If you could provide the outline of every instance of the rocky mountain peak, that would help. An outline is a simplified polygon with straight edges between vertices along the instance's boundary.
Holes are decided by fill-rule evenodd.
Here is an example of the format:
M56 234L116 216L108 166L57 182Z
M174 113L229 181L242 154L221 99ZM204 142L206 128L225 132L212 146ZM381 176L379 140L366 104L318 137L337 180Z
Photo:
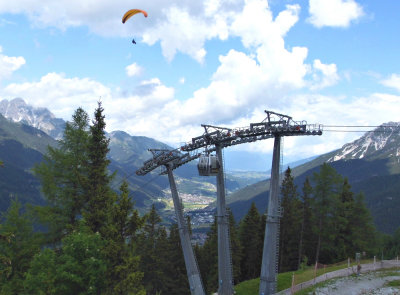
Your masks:
M329 157L328 162L332 162L340 160L361 159L374 159L383 158L400 157L400 122L389 122L383 124L371 131L366 132L362 137L350 143L346 144L340 149L330 158Z
M15 98L9 101L7 99L3 99L0 103L0 113L6 118L14 122L21 122L41 130L56 139L62 138L65 122L63 119L57 118L46 108L36 108L27 104L22 98Z

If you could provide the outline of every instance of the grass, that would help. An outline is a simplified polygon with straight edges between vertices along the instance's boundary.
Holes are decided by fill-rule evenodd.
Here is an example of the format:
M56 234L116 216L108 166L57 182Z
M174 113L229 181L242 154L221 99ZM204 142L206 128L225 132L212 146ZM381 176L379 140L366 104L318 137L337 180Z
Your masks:
M390 281L384 285L391 287L400 287L400 280L392 280L394 281Z
M292 281L292 276L294 272L295 276L295 285L307 281L314 279L314 268L315 267L311 266L304 269L293 272L278 273L277 290L280 291L291 287ZM259 284L259 278L247 281L245 281L235 286L236 295L251 295L258 294ZM324 270L324 268L318 269L316 275L317 277L324 274L324 273L346 268L348 267L347 260L339 263L327 266ZM374 262L371 260L363 260L362 264ZM320 286L325 283L321 283L317 285ZM311 289L307 289L308 293L311 290ZM352 266L356 264L353 262ZM301 294L300 292L295 294Z

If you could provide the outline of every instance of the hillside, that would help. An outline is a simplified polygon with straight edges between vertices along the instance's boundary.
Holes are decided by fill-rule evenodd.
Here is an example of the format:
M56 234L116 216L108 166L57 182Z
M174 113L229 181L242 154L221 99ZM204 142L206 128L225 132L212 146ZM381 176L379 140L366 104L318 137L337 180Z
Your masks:
M381 232L392 233L400 224L400 217L397 213L400 209L400 188L399 184L400 176L400 123L389 122L380 126L371 132L367 132L361 137L353 142L344 145L341 149L322 155L311 161L292 169L299 193L306 178L319 171L319 166L326 161L335 168L338 173L348 178L354 192L364 192L366 203L371 212L377 227ZM269 181L264 181L235 192L228 196L227 203L237 219L243 218L253 201L262 213L266 211L268 200Z
M33 166L41 161L49 146L57 146L57 139L61 137L65 123L62 119L57 118L45 108L35 108L26 104L20 97L10 101L4 100L0 101L0 158L6 164L0 172L1 193L0 212L7 209L11 196L18 196L24 203L41 204L43 200L40 193L40 184L30 171ZM130 192L138 209L143 213L147 211L151 204L155 204L157 208L162 210L161 214L167 220L173 217L172 203L170 197L168 180L166 176L158 176L158 170L144 176L136 176L135 171L153 155L147 149L172 149L168 145L151 138L140 136L132 136L122 131L114 131L107 134L110 139L110 172L117 172L112 187L116 191L124 178L128 181ZM195 161L176 169L175 176L185 207L189 209L201 208L205 206L215 198L216 192L215 179L211 177L199 177ZM232 192L248 184L257 182L263 178L259 173L237 172L233 174L228 173L226 179L226 187L228 192ZM25 187L27 183L31 184L29 189Z

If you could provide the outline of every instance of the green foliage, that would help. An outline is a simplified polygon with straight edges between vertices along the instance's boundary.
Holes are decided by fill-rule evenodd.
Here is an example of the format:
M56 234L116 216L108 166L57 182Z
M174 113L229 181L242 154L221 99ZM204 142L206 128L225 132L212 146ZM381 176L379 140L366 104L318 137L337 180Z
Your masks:
M2 222L0 225L0 294L22 294L24 275L29 267L30 261L35 254L39 252L40 240L38 234L35 234L33 230L32 222L27 213L23 213L21 205L18 201L13 201L10 207L6 212L2 214Z
M93 234L86 226L80 226L79 230L75 230L62 240L62 247L57 254L54 250L46 249L34 257L29 270L26 275L26 279L24 283L25 289L28 294L83 294L81 295L98 294L105 288L105 283L103 278L107 269L107 262L101 250L104 246L104 242L99 234Z
M50 241L57 242L62 238L62 234L74 228L78 216L82 214L82 210L86 206L87 200L88 156L87 157L89 136L88 129L88 116L84 110L80 108L75 111L73 117L73 121L67 123L64 132L64 136L57 148L49 147L43 161L34 167L34 173L41 180L43 192L49 206L42 208L37 208L37 212L42 222L48 226L49 230Z
M200 272L202 275L203 283L206 294L210 294L212 292L216 292L218 288L218 250L217 223L215 219L208 233L207 238L203 246L199 248L196 248L196 253L198 261Z
M282 197L281 201L281 205L283 213L280 222L280 241L279 245L280 249L279 251L280 255L279 260L279 270L282 272L290 270L296 270L299 265L299 242L301 238L302 231L303 209L303 205L300 200L298 195L296 186L294 185L293 178L291 174L291 170L289 166L285 173L285 177L283 180L281 187L281 193Z
M240 243L242 247L241 264L241 281L250 279L258 277L260 273L261 267L261 261L263 245L263 241L261 238L260 231L262 231L261 224L261 217L254 203L253 203L248 212L246 216L241 221L239 225L239 235Z
M108 269L106 275L107 280L106 294L144 294L144 290L141 284L143 273L139 271L140 258L133 253L134 242L136 238L136 233L142 225L143 221L139 216L138 211L133 209L133 202L129 196L128 185L124 180L120 188L120 193L117 198L111 209L111 213L110 222L107 227L104 237L105 241L104 253L108 263Z
M88 171L87 194L88 202L83 214L89 226L93 232L99 232L104 235L109 219L109 213L115 200L115 196L110 187L111 181L115 175L109 175L107 170L110 160L106 157L109 150L108 146L109 142L105 135L105 117L103 114L103 110L100 101L96 110L95 111L95 116L93 123L90 127L90 134L88 146Z
M335 218L339 202L340 186L342 182L342 177L338 174L334 168L325 163L321 167L319 173L314 173L312 180L314 184L313 191L312 206L315 212L313 224L314 228L313 229L317 235L315 261L321 261L327 263L332 262L333 247L335 247L334 240L336 232L336 227Z

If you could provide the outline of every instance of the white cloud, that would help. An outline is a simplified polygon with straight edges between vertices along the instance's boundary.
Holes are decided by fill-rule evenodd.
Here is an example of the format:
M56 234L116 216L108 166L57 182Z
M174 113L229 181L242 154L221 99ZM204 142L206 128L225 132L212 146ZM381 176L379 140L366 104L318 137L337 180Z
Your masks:
M339 78L338 74L337 73L337 68L335 64L323 64L319 59L315 59L313 63L313 70L314 68L313 77L313 83L310 87L311 90L317 90L330 86L334 85L338 82Z
M398 91L400 91L400 75L398 74L393 74L388 78L386 79L381 81L381 84L385 85L385 86L393 88L397 90Z
M10 57L3 54L2 53L2 48L0 45L0 81L11 76L13 72L19 69L20 67L24 65L26 61L23 57Z
M133 63L133 64L127 66L126 69L126 73L129 77L138 76L143 72L143 68L138 65L137 63Z
M348 27L350 23L357 20L363 16L364 12L362 6L353 0L309 0L309 9L310 17L307 19L310 23L319 28L326 26L335 27Z
M29 104L39 107L46 107L54 113L58 117L69 120L74 110L80 107L91 111L95 109L97 101L101 99L102 101L110 99L111 90L100 83L88 78L66 78L63 74L53 73L49 73L41 78L40 81L20 84L14 83L7 86L0 92L2 96L11 98L16 97L21 97L26 100Z

